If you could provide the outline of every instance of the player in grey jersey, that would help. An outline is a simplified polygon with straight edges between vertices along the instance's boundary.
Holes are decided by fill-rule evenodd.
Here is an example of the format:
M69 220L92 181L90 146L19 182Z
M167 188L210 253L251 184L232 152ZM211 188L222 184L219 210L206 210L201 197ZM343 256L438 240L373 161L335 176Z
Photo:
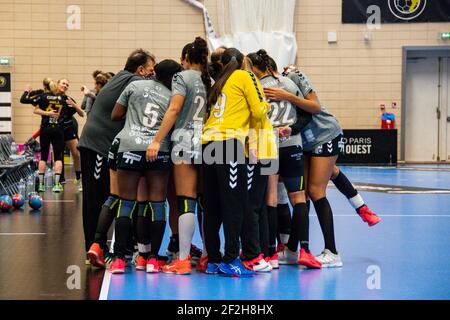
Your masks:
M178 230L179 234L179 257L168 265L163 267L163 272L177 274L187 274L191 273L190 255L192 237L195 230L195 216L197 204L197 188L198 172L194 164L197 157L201 161L201 135L206 109L206 95L212 83L208 73L207 66L208 48L205 39L197 37L187 50L187 57L185 65L185 70L175 75L172 84L172 96L169 108L164 118L160 129L147 149L147 160L156 161L160 152L163 139L167 137L172 129L174 129L172 136L173 145L172 158L175 165L173 170L174 174L175 190L177 195L179 216Z
M161 144L161 151L156 161L150 162L146 161L146 148L152 141L161 124L168 107L171 95L171 80L174 74L181 70L181 66L173 60L164 60L154 67L156 79L136 81L129 84L122 93L118 99L111 115L112 120L122 120L125 116L125 126L116 137L120 142L118 150L117 166L119 206L115 226L115 239L114 250L116 257L110 269L111 273L123 273L124 257L126 252L127 242L133 219L137 220L136 233L139 250L139 255L136 265L137 270L145 269L149 272L160 272L157 257L163 238L166 223L165 219L167 184L171 165L168 140L163 140ZM141 176L145 176L147 188L147 204L137 206L138 188Z
M291 225L291 232L287 246L279 255L279 264L299 264L311 268L318 268L322 267L309 250L309 225L308 210L306 204L304 177L304 163L301 133L296 132L286 137L281 136L279 146L279 173L269 177L266 197L269 241L269 253L272 257L276 252L277 220L277 188L280 175L287 190L290 201L293 208L293 217ZM253 71L260 81L263 88L278 88L284 90L294 96L303 98L301 91L291 80L280 75L270 67L270 58L264 50L260 50L248 56L253 63ZM290 127L297 123L300 108L287 100L269 100L270 107L269 116L273 127L282 133L286 127L290 131ZM298 250L299 241L301 246L300 254Z

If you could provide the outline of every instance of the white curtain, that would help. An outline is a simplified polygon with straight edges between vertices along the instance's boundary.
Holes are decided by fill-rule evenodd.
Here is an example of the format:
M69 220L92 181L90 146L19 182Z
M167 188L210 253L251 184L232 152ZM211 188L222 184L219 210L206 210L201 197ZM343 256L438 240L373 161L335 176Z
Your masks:
M185 0L203 10L206 30L208 40L212 49L215 49L223 45L227 47L236 47L245 54L256 51L262 48L266 50L276 61L280 69L287 64L295 63L295 59L297 50L297 45L294 30L294 19L296 0L217 0L218 22L219 37L215 32L208 15L207 10L202 4L194 0Z

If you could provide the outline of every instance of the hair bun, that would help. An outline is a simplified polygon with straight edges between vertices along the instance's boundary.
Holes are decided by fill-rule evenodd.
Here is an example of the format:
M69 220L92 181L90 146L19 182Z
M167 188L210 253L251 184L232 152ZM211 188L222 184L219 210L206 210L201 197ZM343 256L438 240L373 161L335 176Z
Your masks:
M261 49L256 52L258 54L256 55L262 56L260 57L266 56L268 55L266 51L267 50Z

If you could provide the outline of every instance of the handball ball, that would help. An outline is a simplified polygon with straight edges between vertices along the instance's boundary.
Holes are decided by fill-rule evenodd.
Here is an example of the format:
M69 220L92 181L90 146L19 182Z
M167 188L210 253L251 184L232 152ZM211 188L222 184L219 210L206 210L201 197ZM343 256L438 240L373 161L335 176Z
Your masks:
M5 195L1 197L0 198L0 208L3 210L7 210L11 209L13 205L13 201L9 195Z
M38 195L34 195L29 198L29 205L32 209L37 210L41 208L43 203L42 198Z
M20 194L15 194L12 199L13 201L13 205L15 208L19 208L23 206L25 202L25 201L24 197Z

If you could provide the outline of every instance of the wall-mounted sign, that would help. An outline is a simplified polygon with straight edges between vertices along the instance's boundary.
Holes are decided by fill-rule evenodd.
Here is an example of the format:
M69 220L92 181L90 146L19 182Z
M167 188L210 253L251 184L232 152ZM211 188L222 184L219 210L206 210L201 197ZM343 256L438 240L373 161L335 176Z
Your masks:
M381 23L394 23L417 22L446 22L450 21L450 0L362 0L343 0L342 13L342 23L366 23L374 11L368 8L375 6L379 8L380 20Z
M0 66L11 66L12 64L12 57L4 56L0 56Z

